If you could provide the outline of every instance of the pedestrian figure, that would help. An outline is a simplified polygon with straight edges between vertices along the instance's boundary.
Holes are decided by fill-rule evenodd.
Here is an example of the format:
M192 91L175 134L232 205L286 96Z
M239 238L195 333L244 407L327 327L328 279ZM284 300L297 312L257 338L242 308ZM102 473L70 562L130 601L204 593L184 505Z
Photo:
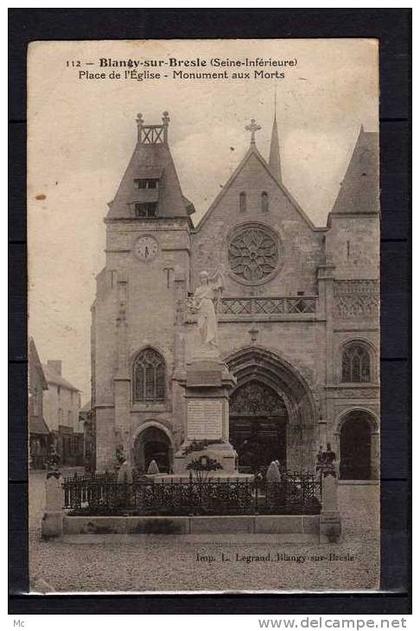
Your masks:
M325 453L324 451L324 456L325 462L327 465L331 465L334 463L336 459L336 455L334 451L332 451L330 443L327 443L327 449Z
M324 461L324 452L322 446L323 445L320 445L316 458L316 472L320 471L322 468Z

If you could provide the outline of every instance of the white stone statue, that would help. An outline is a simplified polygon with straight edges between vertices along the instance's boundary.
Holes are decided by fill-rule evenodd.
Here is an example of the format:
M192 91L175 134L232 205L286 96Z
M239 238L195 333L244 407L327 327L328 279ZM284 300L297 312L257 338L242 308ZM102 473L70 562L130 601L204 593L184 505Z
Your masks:
M216 314L215 303L220 297L223 287L223 278L219 269L214 275L210 277L207 271L202 271L199 276L200 280L200 284L195 291L192 302L192 309L198 313L198 328L201 340L204 345L211 349L218 349L217 330L217 318Z

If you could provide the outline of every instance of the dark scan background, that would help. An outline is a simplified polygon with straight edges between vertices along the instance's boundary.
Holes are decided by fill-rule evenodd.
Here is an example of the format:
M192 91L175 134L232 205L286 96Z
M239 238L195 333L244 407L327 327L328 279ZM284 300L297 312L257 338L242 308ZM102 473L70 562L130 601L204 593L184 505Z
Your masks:
M265 613L394 614L411 612L411 232L411 167L410 150L411 126L411 9L380 9L9 9L9 145L10 155L9 214L9 381L10 385L9 400L9 613L233 613ZM40 40L213 38L316 38L367 37L380 39L380 115L382 227L381 246L381 365L382 433L381 442L382 594L224 595L120 596L28 596L27 510L27 442L26 409L27 392L26 205L26 51L29 41Z

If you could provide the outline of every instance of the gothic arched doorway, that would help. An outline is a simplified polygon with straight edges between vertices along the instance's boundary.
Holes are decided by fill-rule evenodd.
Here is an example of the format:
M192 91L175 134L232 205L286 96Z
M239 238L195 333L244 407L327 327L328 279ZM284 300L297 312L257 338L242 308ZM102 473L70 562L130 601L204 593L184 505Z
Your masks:
M149 466L151 461L155 460L161 473L168 473L170 469L171 455L171 444L168 435L162 430L154 426L149 426L139 433L134 442L134 459L136 467L141 471L147 472Z
M349 412L344 419L341 425L340 434L340 478L344 480L363 480L371 478L372 470L372 428L369 416L366 412L360 411Z
M251 380L236 388L231 396L229 411L230 418L229 431L230 441L238 453L239 467L240 472L248 473L266 469L273 460L279 460L282 465L286 467L287 438L286 431L288 417L286 407L283 400L272 388L257 380Z
M260 347L253 346L241 350L226 359L227 364L237 381L237 386L230 396L230 440L239 453L239 468L265 466L275 459L283 461L289 469L297 471L312 470L315 464L315 430L316 408L311 391L306 381L294 367L271 351ZM254 389L260 392L256 397L251 394ZM248 454L242 453L242 464L241 453L249 447Z

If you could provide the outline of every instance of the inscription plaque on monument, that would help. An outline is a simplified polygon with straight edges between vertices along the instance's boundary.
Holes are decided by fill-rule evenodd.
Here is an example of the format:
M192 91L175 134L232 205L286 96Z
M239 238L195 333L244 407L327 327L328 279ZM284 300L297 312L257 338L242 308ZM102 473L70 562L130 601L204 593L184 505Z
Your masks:
M188 401L187 415L188 429L188 439L218 439L222 437L222 416L223 414L222 401L213 399L197 399Z

